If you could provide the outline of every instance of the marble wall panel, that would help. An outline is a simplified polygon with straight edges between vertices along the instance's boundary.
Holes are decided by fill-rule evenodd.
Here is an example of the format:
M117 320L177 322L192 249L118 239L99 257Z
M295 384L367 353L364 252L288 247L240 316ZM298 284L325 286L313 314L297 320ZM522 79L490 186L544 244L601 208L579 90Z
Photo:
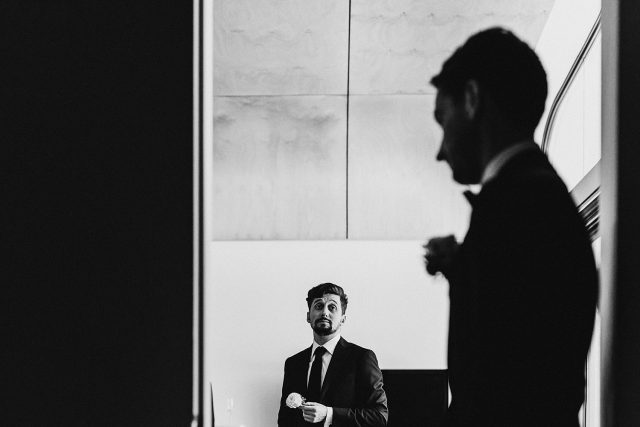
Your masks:
M507 27L534 46L541 32L554 0L370 0L352 0L350 79L350 94L361 94L434 93L427 81L439 71L442 63L468 36L480 30L497 25Z
M215 97L214 102L212 221L213 238L218 240L307 239L345 239L346 227L346 96L298 96L294 97Z
M349 20L349 1L341 0L214 0L214 95L274 95L307 94L346 94Z
M442 134L433 117L434 95L381 95L377 96L354 96L350 97L349 130L349 239L423 239L429 236L453 233L462 238L467 226L470 209L461 192L466 188L453 183L450 170L445 163L435 161Z

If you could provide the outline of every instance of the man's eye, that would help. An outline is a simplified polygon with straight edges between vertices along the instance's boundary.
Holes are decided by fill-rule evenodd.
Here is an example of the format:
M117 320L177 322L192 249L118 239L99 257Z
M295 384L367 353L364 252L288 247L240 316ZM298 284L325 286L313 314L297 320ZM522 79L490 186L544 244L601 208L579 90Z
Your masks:
M315 309L319 310L322 309L322 304L319 303L315 305Z
M334 305L330 305L329 308L331 312L332 310L332 312L336 310L337 307Z

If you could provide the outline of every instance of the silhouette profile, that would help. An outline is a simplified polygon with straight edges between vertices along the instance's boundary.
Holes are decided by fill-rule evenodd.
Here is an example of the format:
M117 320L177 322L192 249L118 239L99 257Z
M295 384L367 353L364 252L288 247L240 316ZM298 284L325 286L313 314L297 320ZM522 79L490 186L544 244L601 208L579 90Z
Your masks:
M426 243L425 263L429 274L442 273L449 280L450 304L448 363L452 400L447 413L447 426L487 426L496 427L543 426L578 427L578 410L584 399L584 367L592 333L597 295L597 275L589 236L565 185L533 139L534 131L543 113L547 91L546 74L537 56L529 46L506 29L492 28L473 35L446 60L440 73L430 80L437 90L435 118L444 131L437 158L449 164L455 181L464 184L481 184L481 191L473 197L469 228L461 244L451 236L434 238Z

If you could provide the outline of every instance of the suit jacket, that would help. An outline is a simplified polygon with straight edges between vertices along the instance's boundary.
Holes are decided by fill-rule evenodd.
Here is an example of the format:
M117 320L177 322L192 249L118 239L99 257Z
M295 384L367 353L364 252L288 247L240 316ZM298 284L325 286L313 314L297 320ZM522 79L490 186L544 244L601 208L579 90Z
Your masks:
M348 342L341 337L335 348L322 385L320 403L333 409L333 419L332 426L355 426L359 427L372 426L386 426L388 409L386 396L383 386L383 379L374 352ZM278 426L285 427L305 426L310 425L304 421L300 409L292 409L286 406L285 401L290 393L295 392L305 396L307 389L307 376L311 354L311 346L286 360L278 421Z
M452 400L448 413L448 426L578 426L578 412L584 397L586 356L590 345L597 297L597 274L590 241L583 222L565 186L543 153L536 147L518 154L508 162L495 178L484 185L474 202L468 231L455 259L450 281L450 314L448 360Z

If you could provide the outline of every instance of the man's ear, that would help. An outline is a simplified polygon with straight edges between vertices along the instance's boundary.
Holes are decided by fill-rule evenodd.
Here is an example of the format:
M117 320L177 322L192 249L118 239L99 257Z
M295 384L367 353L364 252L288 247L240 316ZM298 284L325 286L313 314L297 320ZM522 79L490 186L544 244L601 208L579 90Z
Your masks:
M473 79L469 79L465 84L464 93L464 105L465 111L467 118L472 119L476 116L479 108L480 100L480 91L479 86L477 81Z
M310 316L309 312L307 312L306 317L307 323L310 323Z
M344 324L346 320L346 314L344 315L342 315L341 322L341 324Z

